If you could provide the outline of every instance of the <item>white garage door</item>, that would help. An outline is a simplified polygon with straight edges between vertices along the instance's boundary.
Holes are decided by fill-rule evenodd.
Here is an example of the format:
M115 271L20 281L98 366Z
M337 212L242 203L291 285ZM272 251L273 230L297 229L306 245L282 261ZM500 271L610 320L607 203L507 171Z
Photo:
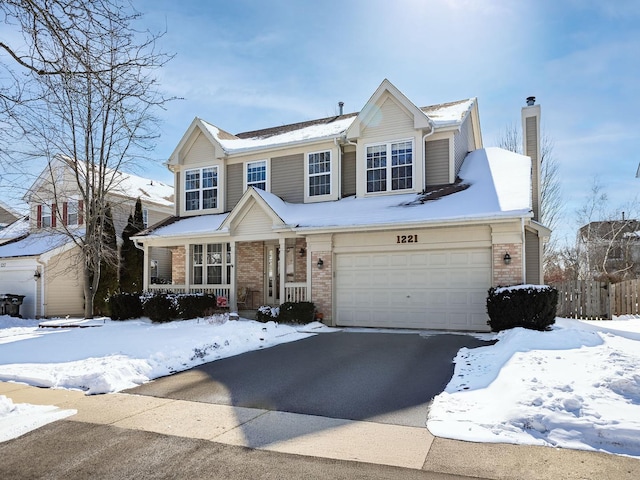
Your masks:
M336 321L338 325L347 326L466 330L487 330L486 300L487 292L491 285L491 250L487 249L437 251L336 254Z
M34 269L30 268L12 269L6 267L0 269L0 294L8 293L13 294L25 295L24 301L20 308L21 315L26 318L34 318L35 314L35 297L36 283L33 277Z

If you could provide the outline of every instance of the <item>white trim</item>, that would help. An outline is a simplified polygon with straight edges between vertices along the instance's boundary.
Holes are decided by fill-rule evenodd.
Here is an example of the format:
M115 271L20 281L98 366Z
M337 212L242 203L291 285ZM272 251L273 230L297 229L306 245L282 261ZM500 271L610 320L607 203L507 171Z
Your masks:
M336 166L332 149L326 148L327 149L305 152L304 165L304 175L305 179L304 186L304 197L305 203L308 203L331 200L337 198L336 191L335 179L337 175L333 173L341 167ZM329 152L329 172L325 172L312 174L309 173L309 163L311 155L324 154ZM310 178L313 176L321 176L324 175L329 175L329 194L314 195L310 195Z
M218 165L209 165L207 166L183 169L181 190L182 204L182 209L187 216L198 212L213 212L220 211L221 184L220 177L220 169ZM216 206L211 208L203 208L203 194L205 190L215 190L215 202ZM213 169L216 181L216 185L213 187L205 189L203 185L203 176L204 170L208 170ZM199 187L196 189L189 189L188 192L186 186L187 180L187 172L198 172L198 177ZM198 191L198 204L199 208L195 209L187 209L187 193Z
M265 191L270 192L270 182L270 159L260 159L258 160L247 161L243 163L243 192L247 191L249 186L254 186L248 184L247 178L248 174L248 168L250 164L265 163Z
M407 137L407 138L388 140L380 142L364 143L363 157L364 169L364 196L372 196L386 194L407 193L416 191L416 172L415 137ZM411 170L412 186L409 188L392 190L392 176L393 168L397 168L400 166L392 166L391 144L397 144L406 142L411 142ZM386 182L386 189L381 191L371 192L368 191L368 184L367 173L369 169L367 167L367 152L369 147L382 146L383 144L386 149L386 171L387 175Z

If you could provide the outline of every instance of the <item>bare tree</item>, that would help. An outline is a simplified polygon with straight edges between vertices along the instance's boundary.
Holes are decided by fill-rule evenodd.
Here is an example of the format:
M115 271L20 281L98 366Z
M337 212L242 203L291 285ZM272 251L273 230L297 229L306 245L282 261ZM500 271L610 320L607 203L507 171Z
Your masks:
M59 200L53 215L60 219L58 225L78 247L82 266L86 317L93 317L93 301L100 277L100 264L105 260L117 261L117 255L108 248L105 242L105 224L110 195L119 192L122 171L149 147L156 134L157 120L152 112L167 101L158 91L153 73L171 58L156 50L156 42L162 35L134 28L141 16L128 3L117 0L4 0L0 7L6 25L14 26L22 32L24 44L15 47L4 41L0 45L15 63L8 69L26 80L23 85L28 85L28 102L17 101L12 104L10 118L24 137L24 142L30 147L23 158L45 158L49 164L49 185L56 200L74 190L82 203L83 230L66 228ZM71 172L72 188L60 180L60 165ZM7 96L8 102L19 99L12 94Z
M552 139L543 131L540 141L540 152L541 158L540 181L541 185L540 200L541 207L540 222L553 231L559 226L563 213L562 192L560 182L559 163L554 154L554 144ZM513 123L506 127L497 141L499 147L513 152L522 154L522 139L520 129ZM551 237L544 250L544 270L546 273L551 266L550 262L557 249L557 239L552 233Z

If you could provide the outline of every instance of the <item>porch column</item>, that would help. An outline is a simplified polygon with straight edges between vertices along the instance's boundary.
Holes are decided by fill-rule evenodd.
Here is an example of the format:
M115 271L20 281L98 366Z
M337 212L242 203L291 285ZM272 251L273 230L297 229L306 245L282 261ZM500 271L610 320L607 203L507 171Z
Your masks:
M280 285L279 292L280 290L279 301L280 304L284 303L283 300L286 301L285 294L286 270L286 238L280 238L279 241L279 279Z
M148 243L147 245L146 241L143 245L143 291L148 291L150 282L149 275L149 267L151 259L150 259Z
M185 260L184 265L185 273L184 271L185 277L185 293L190 293L190 268L192 260L191 255L190 249L190 245L188 243L184 245L185 251Z

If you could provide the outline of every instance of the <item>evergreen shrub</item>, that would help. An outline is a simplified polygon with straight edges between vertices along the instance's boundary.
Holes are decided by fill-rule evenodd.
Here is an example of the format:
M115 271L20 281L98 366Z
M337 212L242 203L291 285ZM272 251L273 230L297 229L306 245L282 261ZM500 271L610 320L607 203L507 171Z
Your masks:
M494 332L517 327L543 331L548 330L555 322L558 294L555 288L545 285L519 285L510 287L493 287L489 290L487 300L487 311L489 318L488 324Z
M276 321L289 324L306 324L314 321L315 309L315 304L311 302L285 302L278 308L274 308L267 306L261 306L258 310L256 316L256 320L263 323L271 321Z
M108 300L111 320L124 320L141 317L143 313L142 303L139 294L127 293L118 293L110 296Z
M178 308L175 300L175 296L166 294L156 293L145 298L143 302L143 307L144 315L150 318L153 323L160 323L169 322L180 318Z
M178 317L184 319L190 319L208 316L209 313L216 310L217 308L216 296L212 294L186 294L182 295L178 295L177 298Z

